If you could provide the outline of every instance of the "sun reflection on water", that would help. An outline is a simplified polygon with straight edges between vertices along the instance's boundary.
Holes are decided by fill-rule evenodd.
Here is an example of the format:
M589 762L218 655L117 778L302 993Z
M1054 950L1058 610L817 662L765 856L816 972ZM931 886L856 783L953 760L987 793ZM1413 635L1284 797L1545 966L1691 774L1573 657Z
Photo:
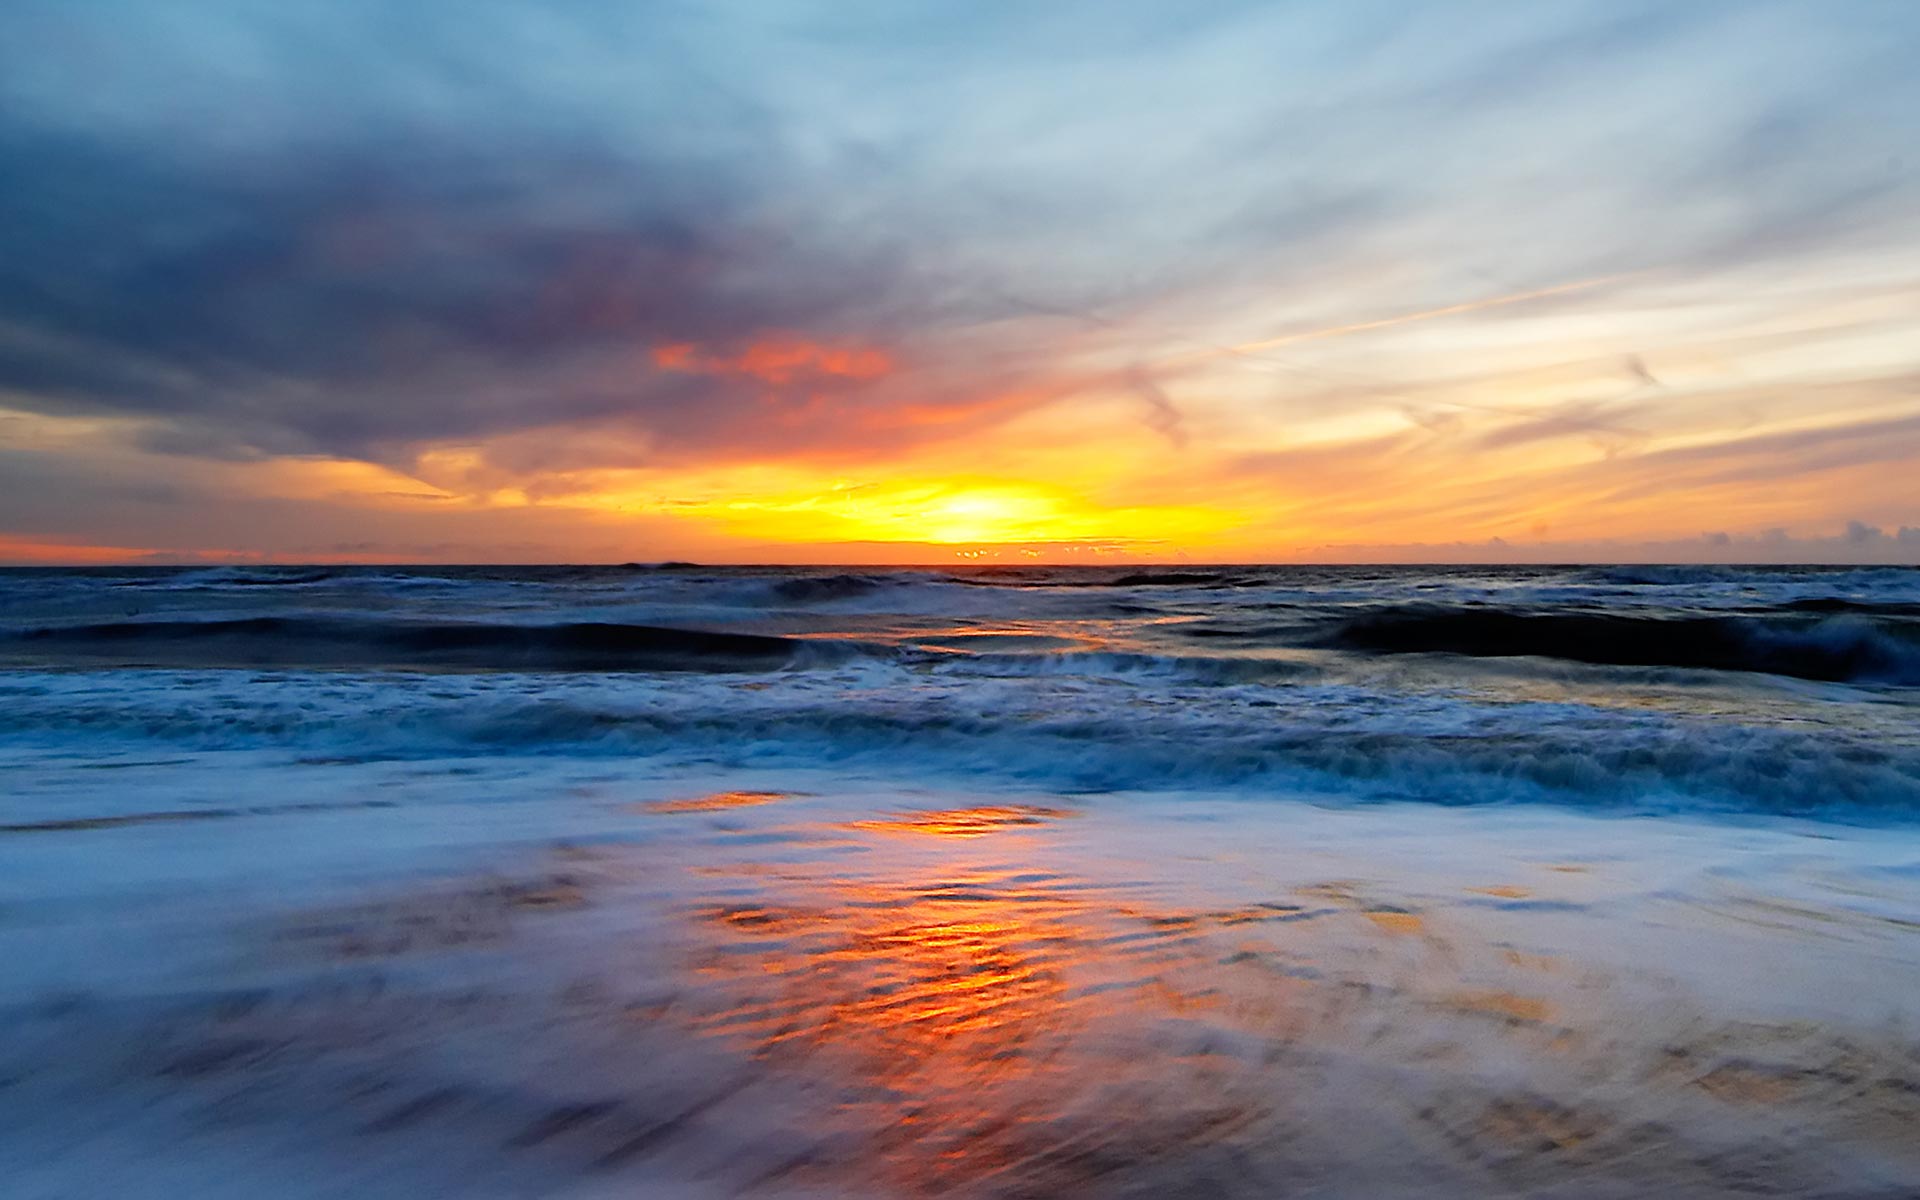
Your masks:
M733 895L691 909L697 945L691 965L702 999L682 1014L694 1033L735 1047L773 1076L840 1081L823 1123L855 1132L865 1147L859 1155L887 1189L933 1194L979 1187L1047 1195L1081 1191L1109 1171L1169 1161L1230 1137L1270 1111L1272 1095L1242 1063L1179 1022L1200 1013L1211 1019L1238 1003L1222 991L1214 933L1300 918L1302 906L1282 903L1218 911L1170 911L1147 895L1128 900L1125 887L990 856L1017 844L1036 860L1047 856L1031 843L1070 811L1017 804L896 813L844 826L902 851L857 877L796 869L739 875ZM1275 1028L1292 992L1313 985L1304 977L1263 977L1259 1006ZM893 841L902 835L930 840L918 847Z
M636 959L638 993L618 1002L619 1043L633 1045L635 1110L670 1077L680 1092L607 1153L707 1154L768 1122L798 1151L768 1149L751 1194L1059 1196L1282 1194L1304 1179L1366 1177L1388 1194L1416 1194L1437 1179L1461 1195L1524 1191L1605 1167L1713 1188L1721 1181L1689 1141L1608 1099L1619 1086L1677 1105L1741 1102L1799 1074L1736 1071L1728 1056L1768 1062L1777 1032L1727 1033L1738 1053L1701 1047L1701 1026L1658 980L1597 973L1557 931L1579 928L1580 905L1538 903L1566 891L1563 864L1542 862L1525 886L1498 876L1422 891L1381 875L1280 872L1236 848L1180 881L1145 868L1159 848L1085 837L1102 815L1095 805L850 806L833 797L774 804L794 794L736 790L645 806L649 813L742 813L724 822L663 821L666 835L568 860L587 917L622 894L678 897L660 946ZM699 1066L654 1074L663 1049Z
M694 968L724 999L693 1019L695 1031L736 1043L769 1070L846 1080L833 1116L869 1137L868 1162L884 1166L893 1186L935 1193L1015 1171L1043 1191L1074 1184L1108 1158L1141 1159L1220 1136L1254 1118L1261 1106L1229 1087L1175 1086L1156 1113L1145 1107L1152 1081L1127 1058L1156 1017L1204 1008L1208 989L1188 986L1166 968L1165 953L1191 934L1186 922L1129 921L1129 930L1108 929L1099 908L1111 899L1071 878L956 864L932 880L871 879L824 882L802 904L717 904L698 911L698 920L722 936ZM1110 1129L1137 1139L1131 1147L1089 1131L1081 1118L1091 1097L1125 1095L1131 1119ZM1160 1078L1216 1069L1197 1060L1160 1064ZM1077 1139L1081 1149L1062 1157L1061 1146ZM962 822L959 837L981 836Z
M1732 1019L1693 1003L1670 981L1604 966L1582 950L1587 910L1570 900L1606 872L1546 861L1426 887L1323 854L1286 865L1223 840L1180 880L1146 870L1163 839L1085 836L1108 816L1098 803L901 809L791 793L734 791L668 801L646 813L744 812L723 820L643 818L644 838L556 848L539 870L304 912L274 938L275 961L400 975L433 960L520 964L524 991L485 997L460 984L440 996L378 986L352 993L351 1012L222 999L163 1038L158 1071L200 1087L255 1086L299 1060L332 1065L302 1077L385 1138L415 1127L559 1170L690 1173L714 1194L1035 1197L1557 1194L1606 1173L1640 1194L1745 1195L1752 1177L1725 1138L1779 1147L1780 1194L1842 1194L1851 1152L1911 1156L1920 1052L1906 1035ZM365 1030L385 1033L377 1064L361 1059Z
M739 808L760 806L789 798L790 792L737 790L712 793L695 797L650 802L640 806L641 811L662 814L722 811Z
M913 811L894 814L884 818L850 822L848 828L890 834L904 834L956 838L980 837L1012 828L1038 826L1048 821L1075 815L1069 810L1028 805L1000 805L929 811Z

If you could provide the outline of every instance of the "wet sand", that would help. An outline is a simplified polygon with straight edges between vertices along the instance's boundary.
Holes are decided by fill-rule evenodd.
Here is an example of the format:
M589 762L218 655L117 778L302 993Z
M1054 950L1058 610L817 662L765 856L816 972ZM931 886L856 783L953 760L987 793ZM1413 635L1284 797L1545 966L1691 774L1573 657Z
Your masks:
M459 767L359 769L385 806L335 810L302 803L296 774L281 805L220 806L236 818L130 825L114 813L1 835L0 949L13 964L0 1057L0 1159L18 1195L905 1196L1907 1196L1920 1189L1919 840L1907 833L1802 824L1593 818L1545 809L1472 812L1181 797L966 795L812 777L550 778L476 788ZM71 870L72 863L139 848L155 864L146 877Z

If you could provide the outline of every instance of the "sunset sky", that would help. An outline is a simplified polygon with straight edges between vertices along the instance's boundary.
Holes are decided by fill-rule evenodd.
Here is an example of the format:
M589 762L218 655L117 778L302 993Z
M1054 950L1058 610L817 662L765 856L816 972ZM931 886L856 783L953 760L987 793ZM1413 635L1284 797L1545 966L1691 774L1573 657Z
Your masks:
M0 562L224 560L864 562L1579 558L1920 560L1920 4L1906 0L1401 3L496 3L371 0L8 0L0 30Z

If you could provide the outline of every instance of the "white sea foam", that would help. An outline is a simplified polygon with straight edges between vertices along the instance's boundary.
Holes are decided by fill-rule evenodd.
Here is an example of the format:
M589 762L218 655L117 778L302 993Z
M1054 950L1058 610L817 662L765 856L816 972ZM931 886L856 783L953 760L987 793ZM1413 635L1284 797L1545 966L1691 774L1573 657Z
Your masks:
M0 677L0 744L46 753L280 750L290 755L636 755L809 766L854 760L958 778L984 776L1068 789L1227 787L1255 794L1310 784L1364 801L1416 798L1456 804L1533 800L1579 805L1823 813L1846 819L1901 819L1920 812L1920 737L1904 705L1857 705L1849 723L1809 723L1804 698L1769 696L1735 718L1729 696L1714 696L1687 712L1688 691L1644 692L1646 703L1609 705L1516 699L1499 689L1479 698L1450 689L1317 680L1287 663L1138 660L1091 655L934 662L921 668L863 656L832 666L739 676L485 673L17 672Z

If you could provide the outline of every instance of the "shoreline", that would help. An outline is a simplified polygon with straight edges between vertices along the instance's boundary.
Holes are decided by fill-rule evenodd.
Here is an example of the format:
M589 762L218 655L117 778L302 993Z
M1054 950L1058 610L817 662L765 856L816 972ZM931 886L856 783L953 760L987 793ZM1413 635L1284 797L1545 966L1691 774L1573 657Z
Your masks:
M225 1147L312 1160L316 1195L434 1186L476 1195L593 1195L643 1185L658 1194L1139 1194L1201 1178L1228 1196L1318 1178L1326 1195L1624 1194L1627 1184L1741 1195L1741 1147L1771 1146L1771 1169L1833 1195L1920 1181L1920 1165L1889 1132L1920 1116L1920 1043L1913 1040L1920 928L1898 917L1920 898L1920 834L1781 821L1623 820L1540 808L1322 807L1296 801L1137 793L1095 797L886 785L824 771L768 772L449 762L381 790L390 807L295 809L270 818L61 830L1 838L0 941L19 970L8 987L9 1169L69 1129L68 1161L138 1191L111 1163L145 1138L213 1171ZM106 839L153 865L147 879L84 874ZM195 772L210 801L246 782Z

